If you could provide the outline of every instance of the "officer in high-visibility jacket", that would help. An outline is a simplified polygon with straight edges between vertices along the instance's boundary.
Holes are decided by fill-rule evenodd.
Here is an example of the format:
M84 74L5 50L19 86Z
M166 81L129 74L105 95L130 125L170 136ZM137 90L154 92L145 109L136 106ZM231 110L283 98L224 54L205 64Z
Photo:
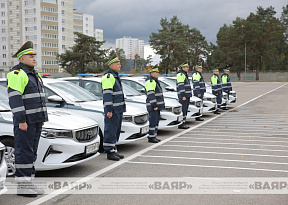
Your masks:
M165 107L163 92L160 84L158 80L159 72L157 65L149 70L150 75L146 80L145 86L146 100L146 104L147 110L149 114L149 131L148 142L155 143L157 143L161 141L161 140L157 138L158 127L160 119L160 111L164 109Z
M230 70L227 68L223 70L225 72L221 75L222 87L223 92L227 93L228 98L229 100L229 95L231 90L232 92L232 87L229 75Z
M180 69L177 73L176 77L176 81L178 98L179 103L182 104L183 122L177 127L180 129L187 129L190 127L185 124L190 101L190 97L192 97L192 92L191 87L187 73L189 69L189 65L187 64L182 64Z
M216 97L217 104L217 108L214 112L214 114L220 114L219 110L221 106L222 102L222 89L221 82L219 76L219 70L217 69L213 69L213 74L211 78L212 92Z
M114 58L108 62L109 68L104 74L101 80L103 94L104 114L104 124L105 122L103 141L103 146L104 150L107 154L107 159L117 161L124 158L124 156L118 153L116 145L119 139L121 128L123 114L126 110L126 106L121 82L120 78L118 74L121 68L120 60L118 58Z
M195 70L192 74L193 91L193 95L197 97L201 98L203 104L204 93L206 92L206 88L203 76L202 75L202 67L201 65L197 65L196 67L195 65ZM198 117L197 116L196 121L204 121L204 119L200 117Z
M14 135L15 157L15 166L16 170L15 175L15 181L18 183L17 194L23 196L34 197L45 192L41 189L33 185L33 180L35 173L34 163L37 158L37 151L41 133L44 122L48 121L47 108L46 109L44 88L42 79L39 73L35 71L34 67L36 64L35 53L33 50L33 42L28 41L12 56L19 59L20 63L12 68L12 71L7 74L7 86L9 102L13 115Z

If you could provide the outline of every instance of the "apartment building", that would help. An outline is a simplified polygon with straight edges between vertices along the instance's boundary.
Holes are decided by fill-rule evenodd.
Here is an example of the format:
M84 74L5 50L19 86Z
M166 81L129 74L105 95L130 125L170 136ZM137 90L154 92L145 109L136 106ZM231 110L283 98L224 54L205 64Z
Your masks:
M77 11L75 8L74 11L73 15L74 21L74 31L77 32L93 37L94 37L94 19L93 15L86 14L77 12Z
M101 29L94 29L94 37L95 37L97 41L104 41L103 34L103 30Z
M123 49L125 53L125 58L128 59L134 59L136 54L137 54L142 58L144 58L144 40L140 40L136 38L128 37L124 36L123 38L116 39L116 48Z

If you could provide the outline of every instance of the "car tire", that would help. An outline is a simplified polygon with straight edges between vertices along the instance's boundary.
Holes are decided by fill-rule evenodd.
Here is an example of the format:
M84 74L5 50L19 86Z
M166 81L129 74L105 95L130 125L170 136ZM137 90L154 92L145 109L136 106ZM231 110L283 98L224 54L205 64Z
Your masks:
M7 165L7 176L12 176L14 175L16 170L15 165L15 156L14 139L11 137L6 138L0 139L1 143L5 145L5 158Z

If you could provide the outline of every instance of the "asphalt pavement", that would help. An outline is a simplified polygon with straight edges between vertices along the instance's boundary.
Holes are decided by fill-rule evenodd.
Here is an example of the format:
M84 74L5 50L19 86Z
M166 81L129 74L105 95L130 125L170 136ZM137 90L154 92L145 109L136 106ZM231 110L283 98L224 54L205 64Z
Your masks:
M66 169L42 172L37 172L37 177L62 178L76 177L81 179L87 178L92 187L96 185L95 178L113 178L117 181L122 179L133 180L146 179L150 182L157 179L167 181L167 186L157 190L153 187L149 190L138 190L134 192L124 188L123 193L109 188L105 194L100 194L92 190L85 194L78 194L77 190L71 193L61 192L50 195L39 196L35 198L26 198L5 194L0 197L0 204L108 204L287 204L288 196L282 190L278 193L273 189L266 189L264 194L261 189L257 194L256 189L246 190L236 189L225 191L223 187L224 182L228 183L228 178L233 181L252 179L278 179L283 181L288 179L288 138L287 134L288 128L288 108L287 104L288 86L285 82L234 82L233 88L237 93L237 102L231 105L229 110L222 111L221 115L207 114L202 117L206 120L200 123L190 119L187 123L191 128L187 130L181 130L174 128L159 131L159 137L162 141L156 144L149 143L144 139L118 147L119 153L124 154L125 158L118 162L108 161L105 154L87 162ZM194 183L184 191L171 190L171 184L169 180L172 179L180 181L187 177L204 183L208 180L219 180L222 184L222 189L212 191L208 188L191 192L195 187Z

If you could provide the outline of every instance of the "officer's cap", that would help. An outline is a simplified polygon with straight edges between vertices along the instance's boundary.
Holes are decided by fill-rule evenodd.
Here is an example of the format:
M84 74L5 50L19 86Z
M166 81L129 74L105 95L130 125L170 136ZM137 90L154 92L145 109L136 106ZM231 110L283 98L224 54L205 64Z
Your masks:
M36 54L33 49L33 43L32 41L28 41L11 57L16 58L16 56L19 60L23 55L36 55Z
M119 57L117 57L113 59L108 62L108 66L109 66L114 63L120 62L121 61L117 58Z
M202 66L201 65L197 65L196 67L195 65L195 69L202 68Z
M154 72L158 72L159 74L159 70L157 66L154 67L149 70L149 73Z
M219 70L220 69L217 68L213 69L213 72L219 72Z
M230 72L230 70L228 69L223 69L224 72Z
M179 66L182 68L184 67L188 67L190 66L186 63Z

